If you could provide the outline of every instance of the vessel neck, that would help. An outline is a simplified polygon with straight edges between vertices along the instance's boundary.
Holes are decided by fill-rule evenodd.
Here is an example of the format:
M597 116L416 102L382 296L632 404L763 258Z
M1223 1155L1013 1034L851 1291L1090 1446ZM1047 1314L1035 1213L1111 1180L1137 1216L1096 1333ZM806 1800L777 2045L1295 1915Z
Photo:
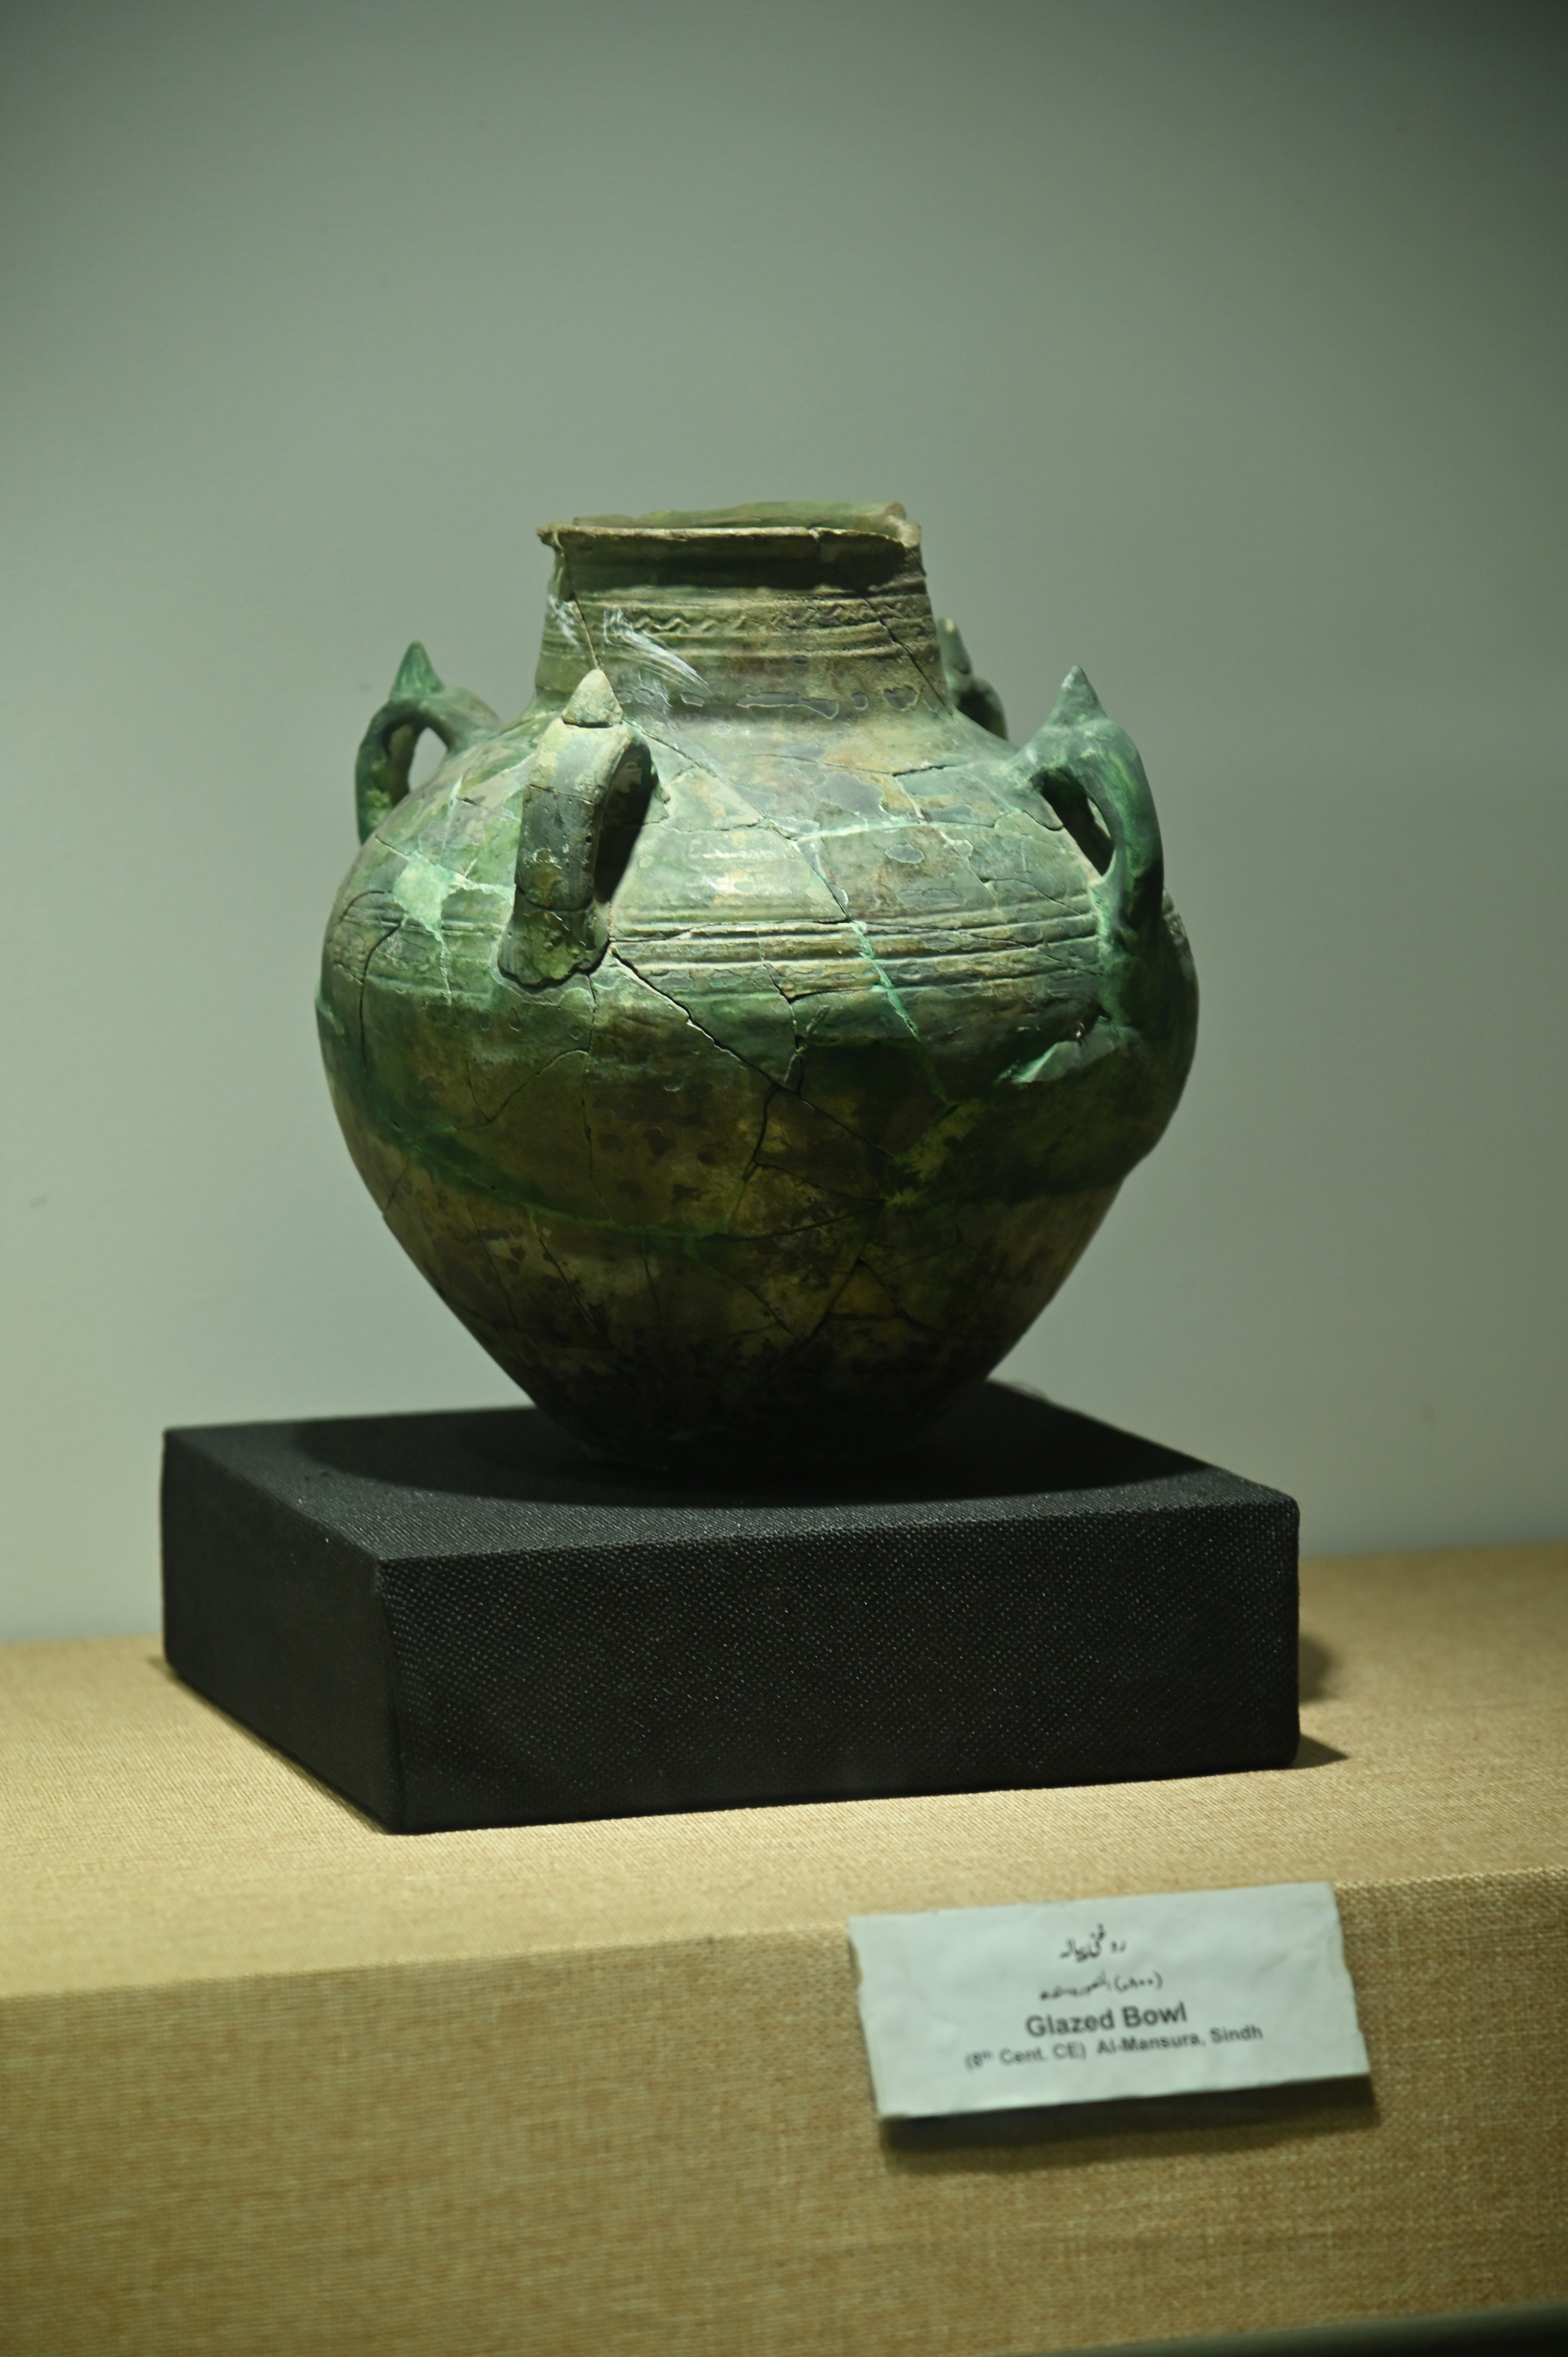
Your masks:
M547 527L543 534L557 550L535 688L542 700L562 702L587 670L604 669L628 714L842 718L950 704L915 526L875 529L750 523L671 530L603 524Z

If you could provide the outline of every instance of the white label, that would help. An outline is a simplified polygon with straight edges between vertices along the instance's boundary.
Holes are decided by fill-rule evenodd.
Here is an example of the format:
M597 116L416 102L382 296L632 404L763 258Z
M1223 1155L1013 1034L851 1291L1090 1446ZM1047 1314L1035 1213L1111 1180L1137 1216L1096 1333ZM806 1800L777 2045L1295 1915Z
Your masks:
M854 1917L847 1926L860 1970L859 2004L879 2115L903 2118L1272 2084L1366 2073L1369 2068L1344 1953L1333 1886L1314 1882L1093 1900Z

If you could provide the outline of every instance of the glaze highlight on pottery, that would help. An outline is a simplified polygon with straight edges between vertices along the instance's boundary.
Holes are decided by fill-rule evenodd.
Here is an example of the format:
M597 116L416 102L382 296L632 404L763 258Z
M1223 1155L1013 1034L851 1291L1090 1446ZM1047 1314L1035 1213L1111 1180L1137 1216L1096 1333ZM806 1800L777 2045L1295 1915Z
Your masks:
M581 519L541 531L555 555L533 701L510 726L411 649L360 748L356 782L362 847L331 911L317 1006L333 1100L355 1161L401 1243L468 1329L538 1404L595 1448L649 1464L710 1457L796 1465L906 1443L960 1384L985 1374L1048 1303L1176 1105L1194 1051L1197 989L1184 931L1164 891L1160 832L1139 755L1074 669L1044 726L1016 751L952 624L934 620L915 526L899 508L767 506L707 513ZM447 748L435 777L410 791L412 753L427 728Z

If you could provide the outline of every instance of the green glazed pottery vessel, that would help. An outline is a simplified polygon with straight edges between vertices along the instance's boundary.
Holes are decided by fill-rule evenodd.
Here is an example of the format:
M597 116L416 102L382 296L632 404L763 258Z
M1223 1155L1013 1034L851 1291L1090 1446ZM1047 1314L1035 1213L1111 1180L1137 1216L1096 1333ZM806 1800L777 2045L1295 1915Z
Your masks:
M1182 927L1164 893L1161 836L1140 757L1075 669L1044 726L1018 751L952 626L933 619L916 528L899 508L763 506L719 512L585 518L542 531L555 555L534 699L513 724L439 679L416 644L360 747L356 786L362 845L328 922L317 1011L333 1099L354 1159L399 1242L467 1327L541 1406L595 1448L643 1464L806 1464L906 1444L959 1386L987 1372L1049 1302L1174 1108L1194 1051L1197 985ZM436 776L410 791L412 752L427 729L447 748Z

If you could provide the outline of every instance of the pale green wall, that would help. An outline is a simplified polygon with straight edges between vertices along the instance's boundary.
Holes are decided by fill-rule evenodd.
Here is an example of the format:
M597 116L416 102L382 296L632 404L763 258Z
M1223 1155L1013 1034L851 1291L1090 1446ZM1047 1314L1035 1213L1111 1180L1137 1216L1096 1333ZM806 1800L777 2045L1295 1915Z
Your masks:
M4 666L3 1634L70 1633L153 1624L157 1434L165 1424L492 1401L507 1389L385 1236L337 1137L317 1068L309 1005L320 922L351 849L351 751L409 637L498 706L525 700L545 569L532 526L556 513L798 496L899 498L924 522L932 583L1025 732L1076 659L1145 750L1206 995L1197 1071L1176 1123L1011 1370L1076 1402L1297 1492L1317 1549L1523 1537L1568 1530L1567 929L1564 919L1564 12L1560 7L933 0L540 5L83 5L9 11L0 130Z

